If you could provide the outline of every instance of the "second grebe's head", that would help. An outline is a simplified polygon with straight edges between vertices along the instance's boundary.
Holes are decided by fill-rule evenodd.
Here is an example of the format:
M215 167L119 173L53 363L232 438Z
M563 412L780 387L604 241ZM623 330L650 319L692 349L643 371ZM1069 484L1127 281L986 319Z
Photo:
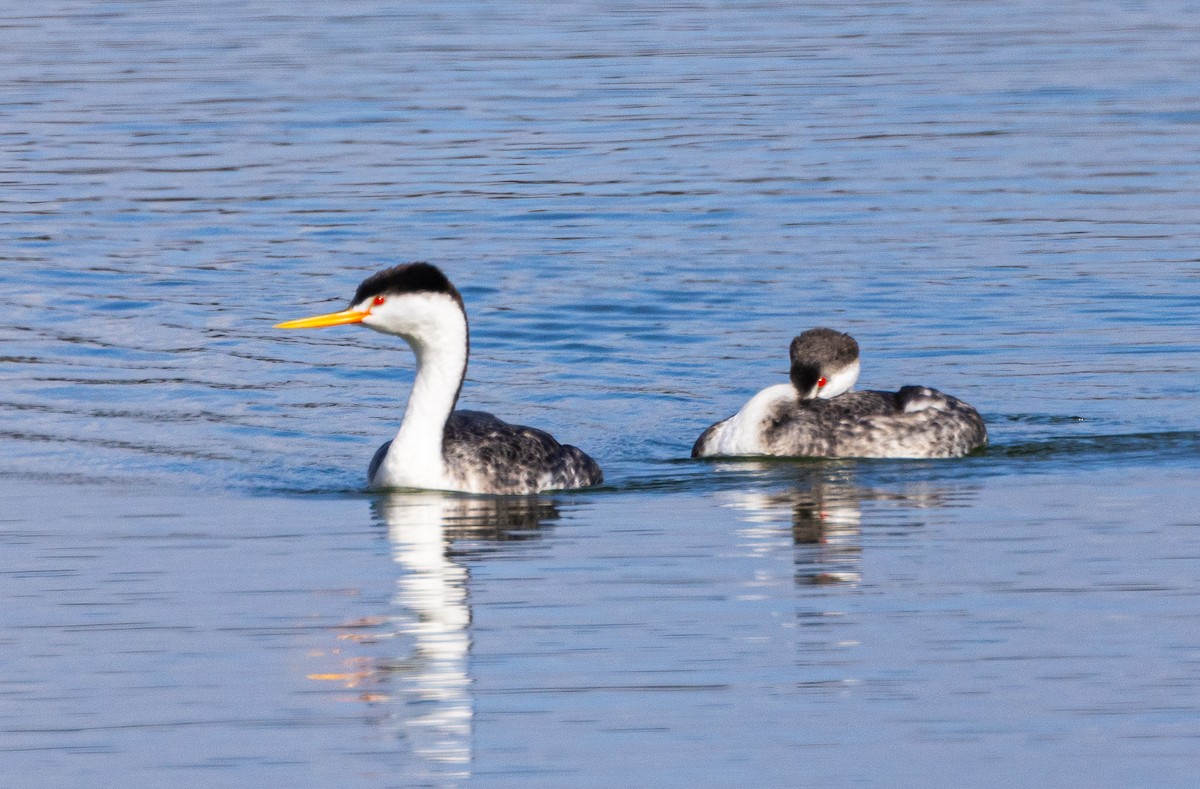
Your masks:
M804 332L793 339L790 348L791 367L790 374L791 381L801 399L830 399L851 389L859 376L860 368L858 343L850 335L827 328L815 328Z

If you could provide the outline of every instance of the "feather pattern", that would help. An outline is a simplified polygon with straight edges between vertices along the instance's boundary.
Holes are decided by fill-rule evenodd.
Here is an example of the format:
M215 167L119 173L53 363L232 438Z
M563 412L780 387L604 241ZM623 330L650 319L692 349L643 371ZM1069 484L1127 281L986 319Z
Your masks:
M692 457L731 454L815 457L935 458L963 456L987 442L987 433L983 420L975 409L950 395L923 386L905 386L897 392L871 391L848 392L831 399L777 399L765 409L757 425L738 425L736 416L713 425L702 434L693 447ZM743 451L722 452L722 440L739 429L749 428L758 435L758 445L741 447Z
M976 410L959 399L925 386L906 386L897 391L848 391L859 371L858 346L850 336L827 329L813 329L797 337L791 345L792 383L773 386L759 392L737 414L707 428L693 445L692 457L751 455L813 457L941 458L963 456L987 442L986 426Z
M539 429L509 424L488 413L478 411L458 410L451 413L444 428L442 453L446 488L484 494L510 494L569 489L598 485L603 481L603 473L595 461L575 446L561 444L548 433ZM389 440L379 448L371 462L368 474L373 479L393 443Z

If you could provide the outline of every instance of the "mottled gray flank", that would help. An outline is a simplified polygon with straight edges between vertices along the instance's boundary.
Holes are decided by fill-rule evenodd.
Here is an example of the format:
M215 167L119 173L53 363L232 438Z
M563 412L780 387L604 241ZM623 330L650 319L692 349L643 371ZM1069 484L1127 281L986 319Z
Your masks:
M952 457L964 455L986 442L986 428L976 409L951 396L922 386L905 386L895 393L876 391L849 392L829 400L816 399L779 404L770 412L764 425L765 442L771 454L840 457Z
M923 386L905 386L897 392L868 391L848 392L832 399L799 399L782 401L769 410L762 426L764 454L776 456L814 457L889 457L930 458L963 456L987 442L987 433L983 420L975 409L950 395ZM719 424L707 428L692 448L692 457L706 455L706 445Z
M489 494L528 494L551 490L573 489L600 484L603 480L603 472L595 461L576 446L561 444L545 431L507 423L486 412L458 410L451 413L444 430L443 454L447 476L456 487ZM388 441L377 450L369 466L368 478L373 478L393 442Z

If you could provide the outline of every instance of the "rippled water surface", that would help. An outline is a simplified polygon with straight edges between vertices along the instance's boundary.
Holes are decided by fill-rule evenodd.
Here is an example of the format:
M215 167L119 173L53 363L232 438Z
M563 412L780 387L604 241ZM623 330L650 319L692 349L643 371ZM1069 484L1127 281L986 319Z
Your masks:
M832 782L872 786L1191 786L1200 752L1200 332L1200 5L1193 3L281 3L51 3L10 10L0 24L0 596L0 781L6 786L163 786L790 786ZM413 367L399 340L350 327L284 334L274 322L342 307L366 274L416 258L438 263L462 290L472 322L472 357L461 405L542 427L592 453L607 470L604 489L523 500L364 491L365 467L376 446L394 432ZM817 324L851 331L862 344L865 387L929 383L977 406L990 424L987 451L961 461L689 462L697 433L785 375L789 338Z

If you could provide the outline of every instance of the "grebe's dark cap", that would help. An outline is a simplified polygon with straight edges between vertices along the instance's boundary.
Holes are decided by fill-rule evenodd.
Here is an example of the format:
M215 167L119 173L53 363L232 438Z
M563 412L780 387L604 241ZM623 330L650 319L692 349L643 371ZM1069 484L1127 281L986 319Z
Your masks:
M793 339L790 348L790 359L793 364L804 364L830 368L835 371L853 363L859 358L859 346L851 335L827 328L815 328L804 332Z
M366 299L381 295L396 295L410 293L440 293L452 297L461 307L462 297L450 281L437 267L425 262L415 262L395 266L376 273L365 279L358 287L351 303L358 304Z

